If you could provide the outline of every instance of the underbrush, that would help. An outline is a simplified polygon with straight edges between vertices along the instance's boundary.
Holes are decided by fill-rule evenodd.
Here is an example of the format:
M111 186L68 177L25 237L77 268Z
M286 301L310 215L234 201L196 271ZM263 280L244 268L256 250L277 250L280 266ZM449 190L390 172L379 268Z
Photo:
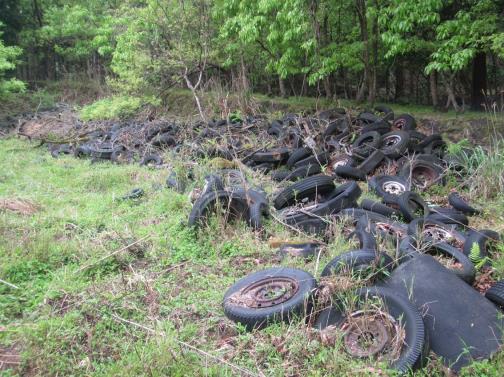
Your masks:
M122 119L133 117L142 107L150 105L155 106L159 105L159 101L153 98L129 96L111 96L97 101L83 107L80 112L80 116L84 121L95 120Z

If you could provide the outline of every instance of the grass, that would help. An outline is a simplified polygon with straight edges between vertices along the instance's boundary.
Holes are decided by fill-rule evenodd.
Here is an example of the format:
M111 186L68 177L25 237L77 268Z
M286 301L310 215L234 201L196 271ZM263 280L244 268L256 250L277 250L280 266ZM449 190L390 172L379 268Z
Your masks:
M271 376L284 375L337 376L391 374L380 365L372 366L352 359L339 349L324 346L317 333L299 321L289 325L273 325L262 331L249 333L225 318L221 304L224 292L233 282L251 272L279 264L274 250L268 246L268 235L288 240L302 239L271 219L267 222L265 234L254 233L242 223L224 226L216 218L205 230L193 231L185 226L191 208L186 195L165 188L167 169L149 169L134 165L92 164L88 161L65 157L53 159L47 151L21 140L12 138L0 140L0 199L21 199L37 208L31 215L9 211L0 211L0 278L18 288L0 283L0 347L13 347L21 353L20 375L126 376L149 375L237 375L246 370ZM319 261L305 262L295 258L287 258L280 264L304 269L317 277L327 262L351 247L340 237L335 237ZM465 375L499 376L504 364L504 353L500 352L494 360L477 363L467 369ZM490 209L478 225L503 229L504 219L495 218ZM200 186L211 164L203 159L195 169L195 186ZM419 375L444 375L440 362L434 360ZM122 201L121 197L136 187L144 188L145 196L136 200ZM184 171L184 162L165 156L177 171ZM498 197L485 208L503 208L504 199ZM503 276L504 266L500 263L497 273ZM16 374L12 371L0 371L0 375Z

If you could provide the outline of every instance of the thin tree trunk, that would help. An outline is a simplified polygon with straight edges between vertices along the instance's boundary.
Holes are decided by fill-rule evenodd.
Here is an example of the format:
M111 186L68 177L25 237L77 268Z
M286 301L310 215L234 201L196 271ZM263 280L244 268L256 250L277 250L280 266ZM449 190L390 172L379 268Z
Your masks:
M484 109L485 98L485 94L487 90L487 76L486 55L484 52L480 52L475 55L473 62L472 77L472 85L471 106L472 110L480 111Z
M241 76L242 86L243 91L248 92L250 88L249 83L247 76L247 71L243 56L243 54L242 54L240 60L241 58L240 64L241 62L241 73L240 71Z
M323 80L324 90L327 98L332 98L332 93L331 86L330 82L329 77L326 76Z
M283 78L279 77L279 86L280 96L284 98L288 97L287 96L285 84L285 80Z
M404 74L402 66L400 63L396 63L395 72L394 74L395 78L395 87L394 100L396 101L400 99L404 96Z
M457 113L460 109L458 105L455 96L453 79L454 81L454 73L450 73L448 77L444 74L442 75L445 85L447 93L447 99L446 108L449 108L451 104Z
M379 3L375 0L374 2L377 13L373 19L373 23L372 27L373 33L372 43L373 61L370 69L369 84L368 102L374 104L376 98L377 90L377 75L378 55L379 33L378 20L377 16L379 9Z
M364 79L356 97L357 101L360 102L363 100L366 88L366 84L371 86L370 68L369 49L369 37L367 27L366 8L366 4L365 0L356 0L356 9L360 27L361 37L363 44L364 75Z
M438 101L437 82L437 76L435 71L432 71L429 76L430 87L431 99L433 107L436 108L438 107Z

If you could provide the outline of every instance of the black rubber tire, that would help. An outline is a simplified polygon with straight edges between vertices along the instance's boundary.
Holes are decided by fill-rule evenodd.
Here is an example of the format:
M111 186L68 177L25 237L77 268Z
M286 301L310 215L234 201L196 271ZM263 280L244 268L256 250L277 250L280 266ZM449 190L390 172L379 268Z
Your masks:
M73 153L72 148L69 144L63 144L56 147L56 148L51 151L51 155L53 158L57 158L61 155L63 154L68 155Z
M364 159L380 147L381 141L381 134L375 131L371 131L361 135L356 139L352 145L352 154L361 158Z
M410 186L408 182L403 177L385 175L381 175L372 177L368 182L369 189L374 192L383 199L385 203L389 204L393 203L397 203L399 195L405 192L410 190ZM388 186L398 186L393 190L389 189Z
M140 163L141 166L149 166L152 162L154 166L158 166L163 164L163 160L162 159L159 155L155 154L150 154L143 157L143 158Z
M306 243L297 243L281 244L278 253L280 257L290 256L293 257L300 257L307 261L314 259L320 250L322 244L314 242L308 242Z
M339 212L343 209L352 207L356 205L355 203L361 193L361 190L357 184L358 183L352 181L337 187L326 201L320 203L313 207L308 211L306 210L292 214L285 217L285 222L291 225L298 224L305 220L314 218L319 220L326 224L328 223L319 218L326 216L330 216Z
M287 160L289 157L289 148L278 148L262 152L257 152L253 155L251 157L252 160L259 163L265 162L272 163L280 163Z
M375 151L371 153L368 157L357 166L357 169L361 170L365 175L372 173L376 168L380 166L383 160L385 159L385 155L379 150L375 150Z
M313 154L313 152L310 148L304 147L303 148L299 148L293 151L288 159L286 163L287 168L292 169L295 163Z
M389 123L381 120L376 122L363 126L361 130L361 134L364 134L370 132L377 132L381 135L383 135L391 131L391 127Z
M375 237L372 234L361 227L357 227L347 238L347 241L351 240L355 236L359 242L359 249L364 250L369 250L376 251L377 249L377 245Z
M456 210L455 209L438 207L431 207L431 213L426 217L429 219L438 221L442 222L446 224L453 224L459 226L467 226L469 223L469 219L463 213Z
M361 202L360 207L363 209L373 212L377 213L390 218L395 217L399 217L401 216L401 212L386 205L369 199L363 199Z
M281 267L267 269L253 273L239 280L228 289L224 296L223 305L225 315L230 319L245 326L247 330L250 330L263 328L269 324L282 321L289 323L295 317L301 317L307 314L311 305L312 296L317 286L315 278L309 273L305 271L297 269ZM263 308L248 307L242 304L234 304L232 296L246 289L255 283L268 278L283 278L292 279L298 286L296 293L286 301L282 303Z
M276 170L271 172L271 179L278 182L284 181L291 173L291 171L285 170Z
M245 198L241 194L219 190L220 191L209 191L202 195L194 204L189 216L188 225L193 226L199 225L204 219L206 219L210 212L214 210L217 203L224 204L230 211L230 215L235 218L240 218L245 219L249 218L249 208Z
M439 243L444 242L449 244L453 246L458 245L464 245L466 242L466 236L462 233L454 229L449 225L442 222L437 221L427 218L418 218L410 222L408 225L407 231L409 236L414 238L417 241L426 241L432 243ZM441 230L445 235L450 236L447 238L441 233L438 239L434 239L429 236L423 236L424 230L429 226L437 228ZM463 250L460 247L459 250Z
M425 217L429 215L430 211L428 205L424 202L422 198L417 192L407 191L398 197L397 203L402 214L405 219L410 222L420 216L415 213L418 209L421 209L423 213L421 217Z
M374 107L375 112L381 113L384 115L380 118L383 119L385 121L392 121L394 118L394 114L393 110L389 107L385 105L378 105Z
M326 195L333 191L336 187L332 177L323 175L317 175L303 179L289 186L277 194L273 200L274 207L278 210L293 204L297 201L299 201L305 198L314 199L316 195Z
M463 249L463 253L470 258L471 262L477 263L481 260L489 255L487 248L487 242L490 241L495 240L484 233L485 230L480 231L474 230L470 230L467 234L464 245ZM478 247L479 251L479 255L477 260L473 260L471 257L471 251L475 243Z
M77 147L74 152L74 157L77 158L82 158L87 157L91 155L91 151L89 147L90 146L86 146L82 145L78 147Z
M432 143L436 141L442 141L442 136L439 134L433 134L424 138L418 145L418 147L423 149Z
M307 235L322 236L322 237L326 235L329 228L329 223L323 219L317 218L306 218L306 217L301 220L291 224L291 225L300 230Z
M471 216L476 215L480 213L480 211L476 209L471 206L456 192L453 192L448 195L448 200L450 205L455 209L467 215Z
M254 230L258 230L262 229L262 220L263 216L266 217L269 215L269 203L265 192L252 189L246 189L239 187L240 188L235 188L233 192L239 194L244 199L248 206L249 210L247 222Z
M497 281L485 294L485 297L501 308L504 307L504 280L499 280L501 281Z
M382 239L387 239L395 243L400 239L407 233L407 229L405 225L401 222L393 220L382 215L375 214L381 218L371 217L368 215L361 216L358 220L356 224L356 229L360 228L365 230L369 232L376 237L378 236Z
M348 132L348 122L346 119L342 118L329 123L323 134L323 138L325 139L330 136L335 135L340 135L345 133Z
M377 252L375 250L366 249L362 250L357 250L346 252L337 256L328 263L324 268L320 276L325 277L334 275L345 269L361 268L370 266L374 267L378 270L384 270L388 272L392 271L393 262L392 258L386 254Z
M125 149L121 150L117 150L111 153L110 160L118 164L121 164L130 163L134 161L133 152L132 152L128 150Z
M169 188L174 190L179 193L184 193L186 188L186 186L184 180L174 171L172 171L169 175L166 180L166 186Z
M407 150L409 145L410 139L409 133L405 131L393 131L386 134L382 136L382 142L379 148L383 153L387 157L394 159L398 158L405 154Z
M309 165L325 165L328 163L330 154L327 152L323 152L314 156L310 156L306 158L302 159L298 161L294 164L294 168L297 168Z
M414 237L408 235L402 238L398 246L396 255L398 263L402 263L420 254L417 249L417 245L416 241Z
M427 354L425 340L427 339L424 324L422 317L416 308L407 299L393 291L384 287L369 287L360 289L356 292L355 296L359 297L361 302L371 297L379 297L385 306L384 310L403 326L405 332L404 349L399 358L389 366L402 374L405 374L422 364L422 356ZM315 322L314 327L321 330L329 326L341 326L345 320L344 308L337 307L341 305L334 305L323 310L320 314ZM359 310L359 301L356 309Z
M293 181L298 179L299 178L304 178L312 176L321 173L322 169L320 165L318 164L312 164L310 165L302 166L295 169L287 175L288 176L283 179L286 180Z
M134 189L130 192L122 197L121 196L121 200L137 199L143 196L144 194L144 190L140 188L135 188L137 189Z
M335 172L336 175L342 178L360 181L366 181L366 175L359 169L358 168L346 165L342 165L344 166L340 166L336 167Z
M414 118L414 117L409 114L401 114L395 119L393 123L393 127L402 131L412 131L416 129L416 122Z
M358 120L365 124L370 124L380 120L380 118L373 113L369 111L363 111L365 112L361 112L357 117Z
M399 175L405 178L414 186L423 190L435 184L443 185L444 183L443 174L444 176L443 162L437 158L427 155L419 155L411 161L406 162L402 167ZM419 181L417 177L422 175L422 171L426 172L430 176L427 180Z
M462 269L451 269L450 271L454 272L458 276L463 280L469 284L471 284L474 282L476 274L476 270L473 263L469 259L469 258L465 255L458 249L446 243L436 243L431 245L428 249L423 251L423 252L427 254L437 253L450 257L454 259L462 265Z
M169 133L162 133L164 134L157 135L152 141L152 145L157 147L170 146L175 146L177 143L174 137Z
M354 226L363 218L365 222L369 223L370 222L388 222L391 220L384 216L377 213L366 210L359 208L347 208L342 210L337 214L337 218L343 219L344 218L350 218L354 220Z

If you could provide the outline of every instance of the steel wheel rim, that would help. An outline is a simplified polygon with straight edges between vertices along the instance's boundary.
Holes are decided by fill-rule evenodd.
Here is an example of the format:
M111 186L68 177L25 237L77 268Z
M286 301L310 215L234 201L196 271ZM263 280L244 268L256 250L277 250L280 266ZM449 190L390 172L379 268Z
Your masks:
M297 281L288 277L268 277L253 283L242 290L241 295L247 298L246 305L251 308L265 308L282 304L292 298L299 291L299 285Z

